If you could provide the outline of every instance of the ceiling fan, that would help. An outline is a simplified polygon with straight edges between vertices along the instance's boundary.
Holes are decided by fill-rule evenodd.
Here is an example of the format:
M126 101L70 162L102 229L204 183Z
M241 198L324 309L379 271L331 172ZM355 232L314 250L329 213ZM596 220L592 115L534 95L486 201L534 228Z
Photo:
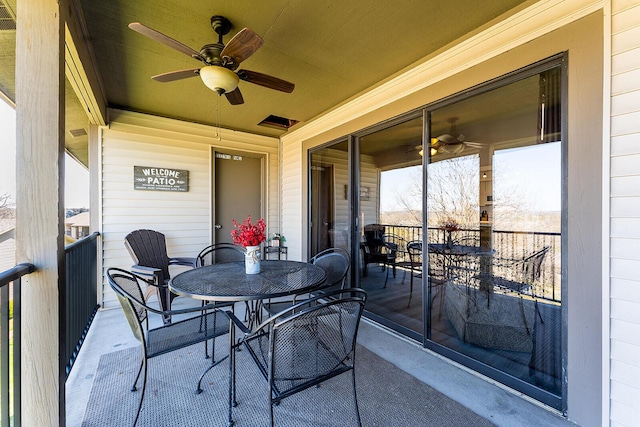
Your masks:
M447 120L451 125L449 133L443 134L435 138L431 138L430 145L430 149L431 155L435 155L440 152L445 154L454 155L461 153L465 148L467 146L478 148L482 147L482 144L470 141L466 141L466 137L462 134L458 132L456 124L458 117L452 117ZM422 151L422 146L418 149Z
M168 36L138 22L129 23L129 28L145 36L163 44L204 63L203 67L173 71L153 76L152 79L164 83L197 76L199 75L206 86L220 95L224 94L231 105L243 104L244 100L238 85L240 80L287 93L291 93L296 85L278 78L261 73L244 69L237 70L241 62L245 60L258 50L263 45L263 40L258 34L247 28L243 28L225 45L222 40L224 35L228 34L232 26L231 22L223 16L213 15L210 21L212 29L218 34L218 42L204 45L199 52Z

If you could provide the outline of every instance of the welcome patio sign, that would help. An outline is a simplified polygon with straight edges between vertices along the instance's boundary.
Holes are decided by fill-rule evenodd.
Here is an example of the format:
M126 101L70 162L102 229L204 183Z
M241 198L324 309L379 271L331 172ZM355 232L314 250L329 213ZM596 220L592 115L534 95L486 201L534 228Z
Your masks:
M184 192L188 192L188 170L183 170L157 167L139 166L134 166L134 190L140 190L163 191Z

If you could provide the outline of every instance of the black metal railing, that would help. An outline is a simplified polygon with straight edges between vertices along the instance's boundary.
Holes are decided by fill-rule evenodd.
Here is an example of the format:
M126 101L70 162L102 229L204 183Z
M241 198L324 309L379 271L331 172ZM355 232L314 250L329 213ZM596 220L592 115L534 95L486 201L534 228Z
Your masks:
M491 246L495 251L497 257L504 259L521 259L548 246L550 249L542 264L539 285L534 288L535 296L556 302L561 300L560 286L561 282L561 234L554 232L534 232L499 230L491 230ZM409 226L385 224L385 233L390 233L401 237L407 242L414 240L420 241L424 230L419 226ZM480 243L480 229L461 229L451 233L455 242L467 242L464 244ZM445 243L447 238L447 232L437 227L428 227L427 232L427 238L430 243Z
M1 379L0 394L0 425L17 427L21 426L21 317L21 277L36 271L36 267L32 264L25 263L0 273L0 375Z
M92 322L99 307L97 295L97 248L99 233L96 232L65 247L66 263L66 317L67 321L66 332L66 375L68 376Z

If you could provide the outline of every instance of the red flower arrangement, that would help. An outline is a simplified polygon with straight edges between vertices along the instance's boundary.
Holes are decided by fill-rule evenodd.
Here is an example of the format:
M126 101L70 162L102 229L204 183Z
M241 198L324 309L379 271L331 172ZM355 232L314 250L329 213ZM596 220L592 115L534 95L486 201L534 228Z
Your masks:
M441 221L439 225L441 229L451 232L460 230L460 226L458 222L454 219L451 217L447 217L447 218L442 221Z
M234 244L240 245L244 247L251 246L257 246L266 240L266 236L265 232L266 226L264 219L260 219L254 224L252 224L250 214L247 219L243 223L239 224L235 219L233 220L234 228L231 232Z

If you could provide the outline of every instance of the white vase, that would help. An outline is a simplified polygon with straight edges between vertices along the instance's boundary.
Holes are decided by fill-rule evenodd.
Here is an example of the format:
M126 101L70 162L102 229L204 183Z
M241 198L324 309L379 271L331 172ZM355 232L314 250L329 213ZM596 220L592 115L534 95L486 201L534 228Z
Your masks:
M260 273L260 246L248 246L244 249L246 250L245 255L245 274L256 274Z

